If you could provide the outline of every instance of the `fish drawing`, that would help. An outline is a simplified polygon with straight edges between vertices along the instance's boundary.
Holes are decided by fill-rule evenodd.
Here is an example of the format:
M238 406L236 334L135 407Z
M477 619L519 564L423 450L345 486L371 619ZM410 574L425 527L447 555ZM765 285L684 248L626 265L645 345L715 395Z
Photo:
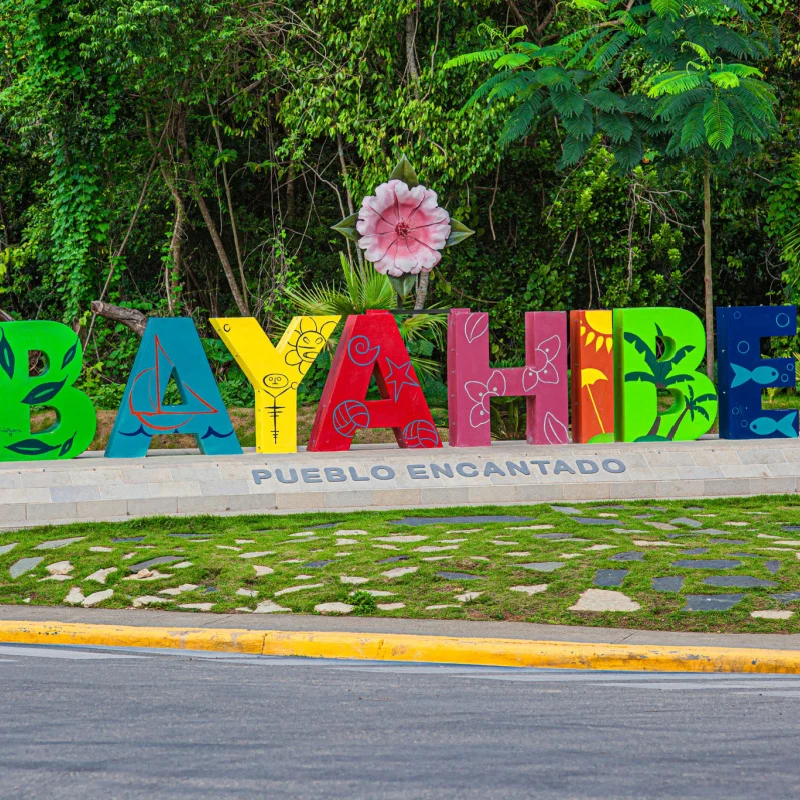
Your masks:
M767 436L779 432L785 436L791 438L797 438L798 435L794 428L794 422L797 418L797 411L791 411L783 417L777 420L770 417L761 417L754 420L749 427L752 432L760 436Z
M760 384L765 385L772 383L778 378L779 373L775 368L768 366L759 366L752 370L750 370L740 365L730 363L735 375L731 384L731 388L737 387L750 381Z

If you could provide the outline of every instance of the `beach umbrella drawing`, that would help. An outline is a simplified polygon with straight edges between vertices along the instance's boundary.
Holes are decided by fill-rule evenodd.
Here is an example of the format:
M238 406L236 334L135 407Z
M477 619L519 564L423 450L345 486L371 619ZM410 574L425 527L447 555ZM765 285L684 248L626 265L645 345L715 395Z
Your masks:
M581 388L586 388L597 418L602 433L606 433L604 425L592 392L592 386L599 381L607 381L608 377L601 370L594 368L585 368L581 370Z

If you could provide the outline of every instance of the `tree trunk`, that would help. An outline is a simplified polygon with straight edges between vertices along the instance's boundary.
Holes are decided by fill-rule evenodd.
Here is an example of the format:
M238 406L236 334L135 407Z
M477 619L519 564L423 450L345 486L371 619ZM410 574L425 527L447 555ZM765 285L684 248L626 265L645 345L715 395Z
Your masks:
M178 144L181 149L181 159L184 165L193 197L198 206L218 255L235 303L241 315L247 317L249 316L249 311L239 287L229 259L209 209L201 192L197 179L191 166L185 127L185 116L182 116L177 126L177 132Z
M182 261L181 252L184 230L183 206L176 203L174 228L170 246L171 267L167 266L165 273L165 287L167 296L169 315L174 316L179 302L178 297L180 290L180 280Z
M707 376L713 381L715 372L714 335L714 315L713 282L711 254L712 237L711 224L711 176L710 163L706 162L704 177L704 279L705 301L706 347Z
M124 324L136 333L140 337L143 335L148 319L144 313L135 309L126 308L107 303L98 300L91 303L91 309L94 314L98 315L110 320Z
M669 431L667 435L667 439L672 441L685 417L689 410L688 403L681 413L678 418Z
M14 318L9 314L2 309L0 309L0 322L13 322Z

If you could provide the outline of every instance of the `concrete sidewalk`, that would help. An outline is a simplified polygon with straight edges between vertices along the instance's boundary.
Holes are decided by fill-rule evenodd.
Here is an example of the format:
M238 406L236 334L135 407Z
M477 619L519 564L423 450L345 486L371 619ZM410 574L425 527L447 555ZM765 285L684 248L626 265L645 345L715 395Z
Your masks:
M440 637L508 639L544 642L561 642L639 646L751 648L800 652L800 634L729 634L668 632L596 627L535 624L520 622L500 622L323 616L295 614L221 614L165 611L144 609L90 609L17 605L0 605L0 621L51 622L160 628L223 629L245 629L253 631L339 632Z

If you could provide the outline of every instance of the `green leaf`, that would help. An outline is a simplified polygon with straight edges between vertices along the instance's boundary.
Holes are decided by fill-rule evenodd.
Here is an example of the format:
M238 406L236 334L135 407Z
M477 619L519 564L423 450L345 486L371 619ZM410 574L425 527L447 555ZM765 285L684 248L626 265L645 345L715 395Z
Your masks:
M49 382L43 383L35 387L20 401L25 404L32 405L44 404L53 399L60 391L66 383L66 377L61 382Z
M76 341L73 345L65 354L61 366L62 370L68 366L74 359L77 352L78 342Z
M699 104L693 106L685 117L684 121L680 134L680 145L686 152L702 145L705 139L705 131L703 117L703 107Z
M399 296L406 297L414 288L416 284L416 275L405 275L401 277L387 276L389 281Z
M608 135L613 142L618 143L629 141L633 133L633 125L627 117L619 114L611 114L601 113L598 118L598 124Z
M495 62L494 67L496 69L509 68L514 68L522 66L526 64L530 61L530 56L519 53L510 53L504 55Z
M42 455L53 451L59 449L62 445L48 445L38 439L32 438L13 443L5 446L6 449L18 454L26 456L33 456Z
M679 17L683 4L681 0L651 0L651 6L653 10L659 17L676 19Z
M732 72L721 70L723 71L712 72L709 74L709 78L714 85L722 89L730 89L738 87L740 83L739 77Z
M358 212L350 215L332 227L332 229L340 233L352 241L356 242L359 240L360 236L356 228L356 223L358 219Z
M72 436L72 437L64 442L59 453L59 457L63 457L69 452L73 445L77 434L77 430Z
M462 223L457 220L451 218L450 222L451 228L451 233L445 245L447 247L457 244L474 234L474 231L470 229Z
M729 149L733 141L734 131L734 124L733 115L728 104L716 93L708 97L704 105L703 115L706 137L709 145L716 150L722 148Z
M602 111L608 112L616 110L621 111L626 110L626 104L624 100L613 92L607 89L598 89L588 92L585 96L585 100L594 107Z
M15 355L1 325L0 327L0 367L7 375L9 379L13 379L15 364Z
M415 188L420 182L415 171L405 155L403 155L397 165L389 176L389 180L400 180L406 183L409 188Z
M501 57L505 52L501 49L492 48L487 50L463 54L450 59L443 65L443 69L449 69L469 64L482 63L486 63L490 61L494 61Z

